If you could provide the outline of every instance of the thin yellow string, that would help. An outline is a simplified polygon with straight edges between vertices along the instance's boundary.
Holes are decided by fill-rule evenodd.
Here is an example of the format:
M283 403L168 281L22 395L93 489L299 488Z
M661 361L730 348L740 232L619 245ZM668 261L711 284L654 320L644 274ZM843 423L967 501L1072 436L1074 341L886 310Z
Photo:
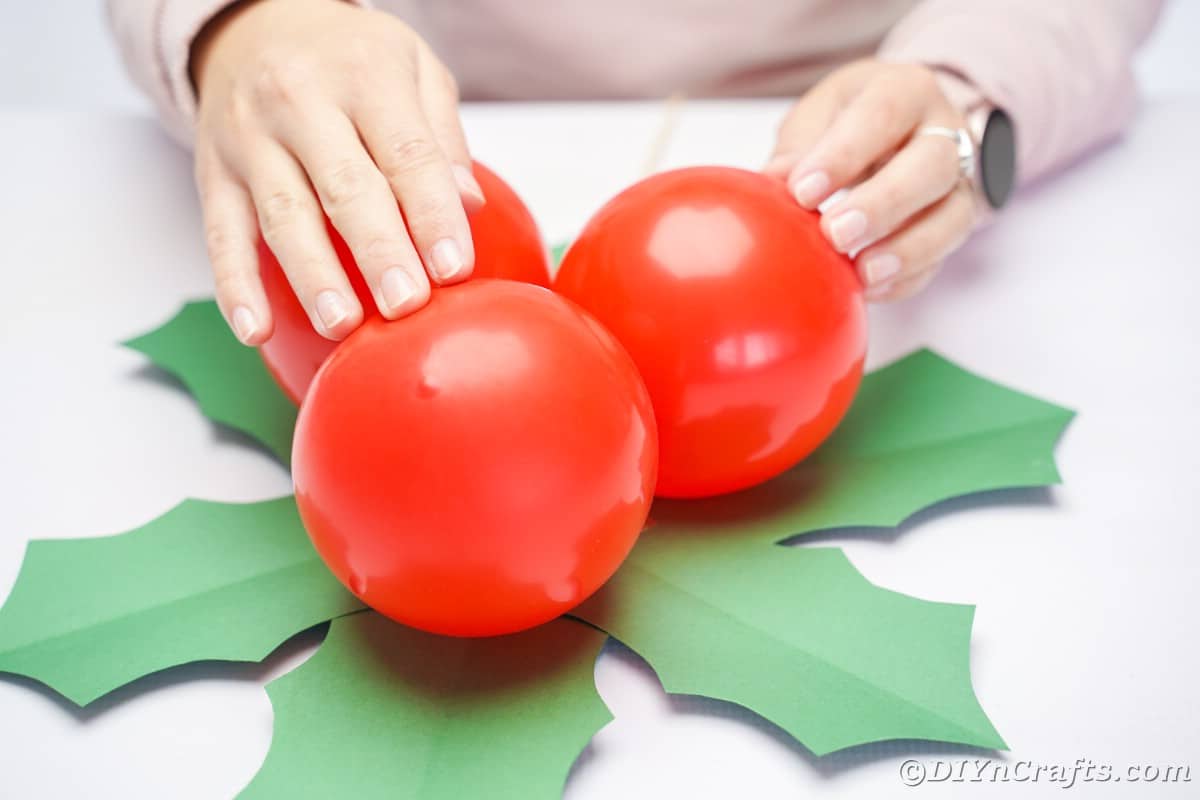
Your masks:
M641 171L641 177L647 177L658 170L665 156L678 125L686 99L686 94L682 92L674 92L665 99L662 117L658 128L650 143Z

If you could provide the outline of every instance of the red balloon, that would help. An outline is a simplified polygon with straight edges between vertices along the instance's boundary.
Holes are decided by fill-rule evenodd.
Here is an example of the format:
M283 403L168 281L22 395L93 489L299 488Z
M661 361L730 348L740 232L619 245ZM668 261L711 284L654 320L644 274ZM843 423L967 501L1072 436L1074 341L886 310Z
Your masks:
M704 497L749 487L784 472L816 448L833 430L849 406L861 378L868 331L861 287L850 262L826 243L819 230L817 214L801 209L780 181L755 173L724 167L697 167L659 174L628 188L595 214L564 258L554 289L582 305L616 336L636 362L652 397L660 436L659 496Z
M395 323L374 317L347 338L319 371L301 408L294 441L293 474L300 513L315 546L335 575L364 602L393 619L431 632L463 636L495 635L532 627L564 613L585 599L612 575L630 550L646 520L656 476L657 438L650 399L631 359L609 333L572 303L543 288L515 282L482 279L437 291L426 307Z
M484 193L487 203L469 218L476 255L473 276L511 279L548 287L550 283L548 256L532 214L511 187L485 166L474 161L473 172ZM282 389L298 405L317 370L338 344L317 333L296 297L279 263L261 238L259 244L260 273L274 317L274 333L259 349L266 366ZM374 300L346 243L327 220L329 237L367 317L379 316Z

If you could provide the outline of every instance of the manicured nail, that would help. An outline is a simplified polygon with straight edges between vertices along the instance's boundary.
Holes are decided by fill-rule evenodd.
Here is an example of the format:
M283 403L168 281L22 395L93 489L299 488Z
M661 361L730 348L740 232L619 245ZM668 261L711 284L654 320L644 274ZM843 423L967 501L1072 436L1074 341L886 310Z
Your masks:
M393 267L386 270L381 277L380 290L383 302L389 312L393 313L401 310L412 302L418 292L416 284L412 277L403 269L399 267Z
M469 168L459 164L452 164L452 171L457 186L461 194L467 196L477 207L486 204L486 198L480 185Z
M440 281L444 282L452 280L463 272L466 265L461 248L455 240L446 238L435 243L430 252L430 260L432 269L436 278Z
M326 330L331 332L349 316L349 310L345 301L336 290L324 290L317 295L316 306L318 316Z
M231 316L233 329L238 339L245 344L250 344L250 341L257 331L258 327L253 313L248 307L238 305L233 311Z
M864 282L870 287L877 286L890 281L901 269L900 259L892 253L883 253L873 255L863 261L862 268Z
M828 174L820 169L809 173L798 179L791 184L791 192L798 202L803 206L810 209L816 208L829 192L830 181Z
M830 222L829 227L830 235L835 248L842 252L850 251L858 241L867 231L868 223L866 215L858 209L852 209L838 213Z

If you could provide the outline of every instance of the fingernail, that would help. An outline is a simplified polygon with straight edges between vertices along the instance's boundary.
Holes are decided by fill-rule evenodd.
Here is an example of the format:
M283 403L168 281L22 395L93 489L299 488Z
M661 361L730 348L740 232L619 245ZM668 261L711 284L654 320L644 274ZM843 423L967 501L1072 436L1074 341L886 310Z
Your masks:
M456 184L461 194L466 195L477 205L481 206L486 203L486 198L480 185L469 168L459 164L452 164L452 170Z
M456 241L447 237L434 244L430 252L431 267L437 280L444 282L452 280L464 271L466 265L461 249Z
M856 243L867 231L868 223L866 215L858 209L851 209L837 214L829 223L830 235L835 248L842 252L850 251Z
M316 302L316 308L318 316L326 330L331 332L349 316L349 310L345 301L336 290L324 290L317 295Z
M809 173L798 179L791 184L791 192L798 202L803 206L810 209L816 208L828 193L830 186L830 180L828 174L820 169Z
M233 311L231 317L233 330L240 341L245 344L249 344L251 339L257 331L258 326L253 312L247 307L239 305Z
M871 256L863 261L862 267L863 277L868 287L874 287L890 281L901 269L900 259L896 255L889 253L883 253Z
M383 302L389 312L396 312L401 310L409 304L417 295L417 286L413 278L403 269L399 267L393 267L386 270L381 277L380 290Z

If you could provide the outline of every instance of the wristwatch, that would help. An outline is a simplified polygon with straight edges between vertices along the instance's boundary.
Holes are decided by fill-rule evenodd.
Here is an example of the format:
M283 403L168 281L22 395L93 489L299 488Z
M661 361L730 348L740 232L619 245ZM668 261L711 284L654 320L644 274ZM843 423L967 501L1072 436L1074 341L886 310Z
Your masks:
M1016 141L1013 123L1007 112L985 98L979 90L957 73L943 68L934 68L940 88L952 105L963 111L966 121L966 129L975 147L974 171L971 182L978 198L991 210L998 210L1006 204L1016 183Z
M975 187L993 211L1004 206L1010 197L1015 184L1016 170L1016 143L1012 120L1004 110L986 102L967 112L967 129L976 144Z

